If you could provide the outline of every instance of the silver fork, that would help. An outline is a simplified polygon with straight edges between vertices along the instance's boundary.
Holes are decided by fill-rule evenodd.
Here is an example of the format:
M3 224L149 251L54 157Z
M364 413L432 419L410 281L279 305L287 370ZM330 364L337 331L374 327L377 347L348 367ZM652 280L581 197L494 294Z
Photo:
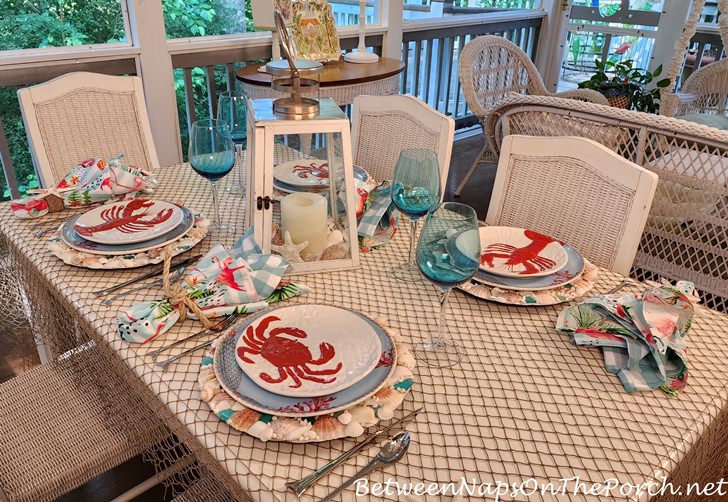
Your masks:
M101 301L101 305L108 305L115 301L132 293L146 289L151 288L160 288L163 284L163 279L159 279L154 281L142 284L136 287L126 291L105 299ZM179 280L184 273L184 267L181 267L181 269L177 271L171 276L170 281L175 282Z
M243 314L237 312L222 320L209 329L203 329L196 333L155 350L147 353L146 355L154 359L161 353L178 346L192 339L209 334L218 333L231 327ZM200 345L187 351L155 364L159 366L164 365L163 367L168 366L170 362L173 362L189 352L196 350L205 345Z

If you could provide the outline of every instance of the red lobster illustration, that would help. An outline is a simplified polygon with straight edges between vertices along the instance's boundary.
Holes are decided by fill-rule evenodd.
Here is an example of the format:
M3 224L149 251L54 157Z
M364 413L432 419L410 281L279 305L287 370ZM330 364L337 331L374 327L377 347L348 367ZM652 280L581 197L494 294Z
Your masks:
M328 164L324 163L319 166L316 165L316 162L312 162L308 165L297 165L293 167L293 172L297 174L300 178L307 179L309 175L315 177L319 179L329 179Z
M481 256L481 263L493 267L493 259L506 259L505 265L509 270L513 270L516 266L520 265L524 267L524 270L517 273L526 275L536 273L555 266L555 261L538 255L551 243L556 241L555 239L531 230L525 230L524 235L533 242L524 247L516 248L511 245L498 243L487 246L484 250Z
M104 221L104 223L88 227L80 227L76 228L77 233L83 236L89 236L95 233L109 230L114 228L123 233L134 233L148 228L163 222L170 218L174 211L170 208L161 210L151 219L146 220L142 219L146 215L146 209L152 206L154 202L136 199L125 205L111 207L102 211L100 216ZM133 214L141 209L141 213Z
M261 320L255 330L251 324L243 335L243 342L247 347L238 347L237 354L244 362L254 363L246 354L259 355L278 368L279 375L275 378L265 372L260 374L261 379L268 383L279 383L291 378L294 382L288 387L296 389L302 386L301 379L324 384L332 383L337 377L327 378L325 376L334 375L340 371L342 367L341 361L332 369L325 369L315 370L308 366L321 366L331 361L335 354L333 347L327 343L321 343L319 347L321 356L315 360L308 348L297 340L283 337L282 334L302 339L308 336L304 331L298 328L286 327L275 328L267 332L269 325L273 322L281 320L275 316L267 316Z

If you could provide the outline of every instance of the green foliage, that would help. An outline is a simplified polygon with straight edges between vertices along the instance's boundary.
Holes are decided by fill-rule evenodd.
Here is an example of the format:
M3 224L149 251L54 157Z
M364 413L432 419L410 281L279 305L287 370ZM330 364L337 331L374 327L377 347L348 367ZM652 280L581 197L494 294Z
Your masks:
M595 59L596 72L591 78L578 84L579 88L586 88L595 90L608 97L621 96L630 96L630 107L635 110L652 113L657 113L659 109L659 94L661 89L670 85L670 79L666 78L656 82L654 88L647 88L662 71L662 65L658 66L653 73L636 67L631 59L619 62L611 61L602 61Z

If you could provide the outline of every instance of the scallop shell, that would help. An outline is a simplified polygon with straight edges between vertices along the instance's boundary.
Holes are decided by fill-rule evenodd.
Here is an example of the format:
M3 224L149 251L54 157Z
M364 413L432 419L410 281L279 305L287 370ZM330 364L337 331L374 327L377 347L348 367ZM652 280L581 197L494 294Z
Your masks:
M404 398L404 393L402 393L390 386L385 386L374 395L373 400L378 406L393 409L400 405ZM384 418L380 416L380 418Z
M377 416L380 420L390 420L394 415L394 410L388 406L380 406L377 410L376 412Z
M215 394L220 388L218 383L215 381L210 381L206 383L201 387L201 397L204 402L209 402Z
M412 371L416 366L416 360L410 351L403 345L397 344L397 365L402 366Z
M273 432L272 439L287 441L298 441L308 433L311 428L311 426L309 422L299 420L287 417L279 417L270 423Z
M235 401L223 390L221 389L215 393L209 401L209 406L216 414L223 410L230 409Z
M312 427L312 432L315 432L317 438L324 441L342 437L345 433L345 426L336 418L332 416L322 416L317 418Z
M352 423L356 422L360 424L364 427L368 427L373 425L377 423L377 419L374 411L371 407L367 406L357 406L349 410L352 417Z
M243 409L232 414L229 420L229 424L236 429L241 431L245 431L258 421L261 415L258 411L243 407Z
M352 418L351 414L347 411L345 411L342 413L337 417L340 423L344 424L342 425L347 425L351 423L352 419Z
M363 426L357 422L353 422L348 424L345 429L345 433L350 437L357 437L363 434L364 430Z
M259 421L253 424L246 432L252 436L257 438L264 442L272 439L274 434L273 430L268 423Z
M390 387L404 380L412 378L413 374L411 370L403 366L398 364L385 385L385 387Z
M200 370L198 381L200 385L203 385L209 381L215 379L216 377L213 367L211 365L207 366L203 366Z

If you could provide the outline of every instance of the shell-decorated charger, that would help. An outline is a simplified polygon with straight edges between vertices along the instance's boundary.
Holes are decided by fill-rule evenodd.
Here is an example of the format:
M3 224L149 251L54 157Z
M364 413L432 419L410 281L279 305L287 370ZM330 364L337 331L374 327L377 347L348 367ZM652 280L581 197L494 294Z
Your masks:
M396 367L383 387L374 395L346 410L332 414L298 418L277 416L256 411L242 405L223 389L218 380L214 370L215 352L218 344L222 337L214 342L205 352L202 359L198 380L202 400L208 404L215 415L234 429L246 433L263 441L277 441L299 443L320 442L349 437L357 437L363 434L366 428L373 426L381 421L393 418L394 410L399 407L414 384L414 376L413 371L416 365L414 357L397 332L378 321L379 325L385 329L395 342L397 354Z

